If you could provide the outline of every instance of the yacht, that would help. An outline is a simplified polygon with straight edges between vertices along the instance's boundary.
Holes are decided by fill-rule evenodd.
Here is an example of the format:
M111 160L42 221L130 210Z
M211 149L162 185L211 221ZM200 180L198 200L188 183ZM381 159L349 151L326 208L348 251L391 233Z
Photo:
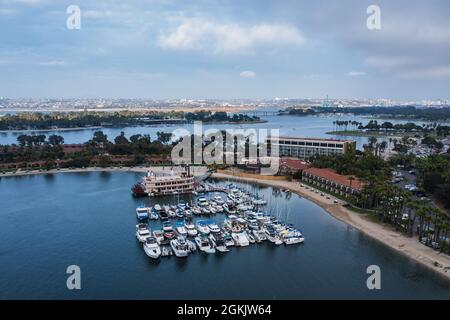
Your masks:
M187 236L187 229L185 228L185 224L182 222L178 222L176 225L175 229L177 233L181 236Z
M197 221L196 227L199 232L203 234L209 234L210 232L210 230L206 222L204 221Z
M170 241L170 245L176 257L187 257L189 252L189 248L187 243L184 237L179 237Z
M221 205L217 205L215 208L215 209L217 213L221 213L225 210L224 209Z
M181 209L177 209L176 212L176 217L181 218L185 217L184 216L184 211Z
M248 239L251 244L255 243L256 241L252 233L251 232L247 232L245 230L244 232Z
M304 242L304 238L301 232L300 231L293 228L287 228L287 229L283 231L280 235L282 240L286 245L302 243Z
M136 236L139 241L143 243L145 242L147 238L151 236L151 233L149 229L147 224L143 223L139 223L141 224L136 225Z
M211 213L212 214L216 214L217 212L217 211L214 206L210 206L209 209Z
M203 235L197 235L199 236L195 237L195 241L199 250L200 250L207 253L215 253L215 250L214 245L210 239L207 236Z
M240 246L242 247L247 246L249 245L249 241L247 236L245 232L241 231L243 232L233 232L231 235L234 241L236 246Z
M163 210L159 204L156 204L153 208L153 212L159 216L161 220L167 220L169 217L165 210Z
M202 214L202 212L201 208L200 208L197 206L193 206L192 209L193 214L198 215Z
M215 202L219 205L225 204L224 203L224 202L221 196L219 195L215 195L217 196L213 196L215 197L213 198Z
M242 230L241 226L240 225L237 220L238 218L237 216L231 215L224 221L224 224L225 228L226 228L232 232L237 233L241 232Z
M224 233L223 231L223 238L225 242L225 245L228 247L234 246L235 244L233 239L229 233L225 231Z
M197 236L198 233L196 229L194 224L192 222L188 221L187 220L184 224L185 228L187 232L188 236L192 236L193 237Z
M148 208L144 207L140 207L136 208L136 213L138 220L142 221L148 219Z
M252 230L253 235L255 239L257 242L261 242L267 240L267 238L264 232L265 231L259 230Z
M165 239L170 240L174 239L175 237L175 233L172 226L170 222L166 221L164 222L163 223L163 234Z
M197 203L200 207L201 206L205 207L209 205L209 204L206 198L204 197L199 197L197 201Z
M223 234L217 233L219 234L210 234L210 236L209 237L214 244L216 250L220 252L226 252L230 251L227 247L225 240L222 235Z
M188 209L189 210L185 210L184 214L186 215L184 216L188 218L193 216L193 212L192 211Z
M208 215L212 212L206 207L203 207L202 209L202 213Z
M279 245L283 243L277 234L272 225L267 225L265 229L265 233L267 238L270 242L274 243L277 245Z
M153 232L153 236L157 241L158 244L160 244L165 241L163 233L161 230L156 230L154 231Z
M208 227L211 233L216 233L216 234L221 232L221 230L217 224L215 223L212 223L208 224Z
M145 252L150 258L157 259L161 256L161 250L159 245L155 237L153 237L151 236L147 238L145 244L144 242L143 247Z

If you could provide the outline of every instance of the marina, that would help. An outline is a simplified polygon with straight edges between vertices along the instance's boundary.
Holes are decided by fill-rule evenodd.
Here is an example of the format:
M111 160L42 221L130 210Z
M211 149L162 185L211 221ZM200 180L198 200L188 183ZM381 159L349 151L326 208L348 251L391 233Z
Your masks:
M232 247L245 247L255 243L259 244L266 240L276 245L289 245L303 243L305 239L301 231L292 224L286 224L277 219L280 215L279 211L272 215L262 210L268 203L257 194L253 195L245 189L237 187L231 183L221 187L210 183L205 183L202 188L217 191L205 193L188 202L178 200L176 205L172 204L156 204L152 207L140 206L136 208L137 219L141 222L136 226L136 236L138 241L143 243L143 249L149 258L156 259L173 255L180 258L184 258L198 250L207 253L222 253L229 252ZM160 220L161 224L150 220ZM155 250L149 251L149 245ZM148 223L141 223L147 219Z
M300 245L275 245L267 239L259 243L254 232L255 243L244 247L232 246L224 253L219 253L221 239L211 255L198 249L186 258L176 258L172 249L160 248L162 257L158 259L149 258L143 248L143 242L137 241L135 230L138 221L135 213L136 207L175 206L180 202L195 203L197 196L193 194L138 198L130 197L129 188L143 174L124 172L88 172L16 177L0 180L2 210L0 212L0 283L9 290L0 292L0 298L7 299L185 299L311 299L317 298L390 299L440 299L449 298L450 287L447 281L424 267L336 219L314 203L293 193L289 195L280 188L267 187L251 183L231 182L238 187L268 202L261 210L273 215L279 214L278 220L301 228L307 241ZM230 214L222 213L214 215L193 215L192 222L184 225L190 234L187 239L194 242L199 233L196 227L197 220L214 220L219 227ZM75 264L81 267L82 273L82 290L75 292L66 289L66 267ZM367 291L366 282L367 278L366 267L375 264L381 267L383 291ZM162 230L162 220L142 221L150 225L152 236L161 238L164 234L153 231ZM211 184L224 189L230 180L211 180ZM167 219L177 234L177 222L187 219ZM204 250L212 251L207 242L202 240ZM17 190L22 190L21 201L17 201ZM209 199L215 197L213 193L200 195ZM232 244L235 240L224 237L225 243ZM147 250L151 254L152 242L150 238ZM224 201L225 194L219 193Z

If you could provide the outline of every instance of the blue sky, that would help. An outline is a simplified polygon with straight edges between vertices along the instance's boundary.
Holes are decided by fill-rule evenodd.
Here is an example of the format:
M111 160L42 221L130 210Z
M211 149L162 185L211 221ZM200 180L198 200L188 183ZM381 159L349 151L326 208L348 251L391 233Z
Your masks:
M324 0L190 0L71 1L59 0L0 0L0 96L15 98L22 97L49 98L55 97L168 98L269 98L278 97L301 98L305 97L368 98L418 99L450 98L450 3L445 0L408 1ZM368 30L366 26L367 6L377 4L381 9L381 30ZM66 29L67 8L72 3L81 8L81 30Z

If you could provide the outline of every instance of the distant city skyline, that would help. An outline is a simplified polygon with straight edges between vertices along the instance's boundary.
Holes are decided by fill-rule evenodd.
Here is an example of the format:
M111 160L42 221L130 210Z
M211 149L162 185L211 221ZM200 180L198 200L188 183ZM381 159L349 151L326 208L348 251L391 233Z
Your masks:
M357 0L300 2L295 0L239 1L202 0L186 1L143 0L126 2L115 0L105 1L0 0L0 96L7 98L70 98L215 99L221 100L244 99L302 98L323 99L327 97L338 99L386 99L408 101L450 99L450 22L448 18L450 3L444 0L418 1ZM81 30L69 30L66 26L67 15L66 10L69 5L78 5L81 10ZM381 10L381 30L369 30L366 25L368 5L377 4Z

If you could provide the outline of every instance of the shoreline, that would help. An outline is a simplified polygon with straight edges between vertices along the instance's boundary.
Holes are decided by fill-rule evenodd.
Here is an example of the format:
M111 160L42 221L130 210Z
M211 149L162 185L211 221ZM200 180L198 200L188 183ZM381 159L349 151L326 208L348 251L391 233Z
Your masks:
M408 237L396 231L389 225L376 223L369 220L365 214L360 214L352 211L339 204L334 203L334 197L327 199L304 187L300 187L300 183L284 180L267 180L247 177L243 177L222 173L217 173L212 174L212 178L251 182L258 184L289 190L306 199L313 202L322 208L329 214L335 218L385 245L433 271L439 274L450 281L450 256L444 254L440 254L436 251L418 242L416 237ZM101 172L122 172L147 173L148 167L136 167L132 168L128 167L108 167L106 168L94 167L89 168L71 169L54 169L46 171L42 170L27 171L1 174L0 179L3 177L15 177L61 173L78 173ZM205 167L199 167L194 169L194 175L200 175L204 173L206 169ZM166 171L164 167L153 167L153 171Z
M417 241L416 237L408 237L396 231L390 225L376 223L369 220L365 214L360 214L352 211L339 204L335 204L333 197L327 199L312 191L301 187L298 182L293 182L285 180L264 180L255 178L241 177L220 173L213 173L212 178L252 182L263 185L284 189L288 189L300 196L318 205L335 218L354 228L385 245L433 271L450 281L450 256L445 254L441 254Z

